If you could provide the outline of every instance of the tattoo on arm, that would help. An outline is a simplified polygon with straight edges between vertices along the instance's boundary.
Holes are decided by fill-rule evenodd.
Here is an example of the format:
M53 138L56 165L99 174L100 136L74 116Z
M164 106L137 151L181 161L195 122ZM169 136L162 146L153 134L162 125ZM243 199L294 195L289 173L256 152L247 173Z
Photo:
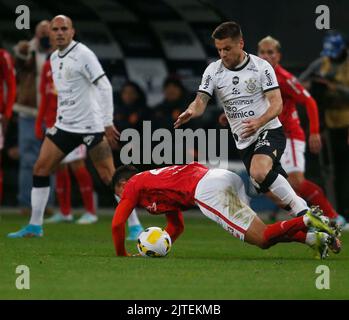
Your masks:
M207 104L210 99L210 98L207 94L200 92L199 93L198 91L197 96L206 106Z

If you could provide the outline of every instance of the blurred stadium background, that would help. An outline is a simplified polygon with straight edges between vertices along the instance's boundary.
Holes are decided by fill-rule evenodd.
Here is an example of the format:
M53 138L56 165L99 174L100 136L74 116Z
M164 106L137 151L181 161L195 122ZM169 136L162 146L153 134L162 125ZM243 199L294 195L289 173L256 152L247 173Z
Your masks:
M236 20L241 24L244 35L247 52L256 54L257 42L268 34L282 41L283 65L297 76L319 55L325 30L317 30L315 26L315 8L320 4L329 5L331 12L331 27L348 34L347 15L349 11L349 2L344 0L330 1L272 1L194 0L80 0L76 1L62 0L55 2L7 0L0 0L0 34L3 47L12 53L14 45L20 40L32 38L36 23L44 19L49 19L58 14L64 14L72 17L77 33L77 39L91 48L99 58L113 86L116 101L121 86L128 79L135 81L140 85L147 95L147 103L150 109L163 100L163 81L170 75L175 75L181 79L188 92L194 93L199 85L203 71L209 62L217 58L217 54L210 37L213 30L221 21ZM16 117L14 117L9 128L4 156L4 193L3 206L17 206L18 170L18 162L7 157L6 148L16 145ZM326 161L319 161L318 156L311 155L307 152L307 176L326 188L330 196L334 193L325 182L330 181L326 173ZM14 22L16 18L15 9L19 4L25 4L30 8L31 30L16 30ZM205 128L217 127L217 117L222 111L214 100L199 124ZM113 206L111 198L94 173L95 186L100 206ZM255 205L260 208L273 208L268 201L262 200ZM80 205L79 192L73 192L73 205ZM306 128L305 109L299 108L300 116ZM230 161L238 160L231 143Z

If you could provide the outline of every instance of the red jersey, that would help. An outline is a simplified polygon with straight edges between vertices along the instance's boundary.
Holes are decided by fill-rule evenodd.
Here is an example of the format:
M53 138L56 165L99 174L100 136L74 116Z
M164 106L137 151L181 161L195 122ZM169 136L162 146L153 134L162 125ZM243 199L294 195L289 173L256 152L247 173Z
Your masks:
M15 101L16 95L16 84L14 64L10 55L6 50L0 48L0 115L4 114L4 115L8 120L12 115L13 105ZM6 84L6 98L5 95L5 91L4 84Z
M50 128L53 127L56 120L57 106L57 93L53 81L50 60L48 59L45 63L42 70L40 84L40 90L41 98L36 124L37 127L41 127L44 122L46 128Z
M195 204L194 199L196 187L199 182L209 169L198 163L194 162L187 165L176 165L158 169L143 172L135 175L125 184L121 199L116 209L112 224L113 240L117 255L123 256L127 255L124 242L125 236L125 224L133 209L137 206L145 208L152 214L161 214L165 212L168 224L165 229L170 236L173 243L183 230L184 224L181 211L189 208Z
M208 168L198 163L194 162L187 165L176 165L158 169L142 172L132 177L126 184L122 195L121 200L128 199L134 207L143 207L152 214L159 214L167 212L176 212L179 210L185 210L195 205L194 196L196 187L201 178L207 173Z
M278 116L283 126L286 137L289 138L305 141L305 135L300 123L296 106L298 104L305 105L310 124L310 134L314 134L319 133L319 120L317 104L307 91L292 74L287 71L278 64L274 69L278 80L283 102L283 112Z

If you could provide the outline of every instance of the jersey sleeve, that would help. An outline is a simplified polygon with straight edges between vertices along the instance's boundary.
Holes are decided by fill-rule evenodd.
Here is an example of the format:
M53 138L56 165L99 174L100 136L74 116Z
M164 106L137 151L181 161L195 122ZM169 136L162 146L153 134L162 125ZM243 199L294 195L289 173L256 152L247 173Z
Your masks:
M274 89L279 88L279 86L275 72L273 68L267 61L263 61L263 63L261 69L261 83L263 91L266 92Z
M309 119L309 126L311 134L315 134L319 133L319 117L317 104L315 100L311 96L307 90L303 87L295 77L291 78L288 78L283 82L282 87L282 93L290 97L296 104L300 104L306 107L307 114Z
M1 57L3 70L4 80L6 84L7 88L7 93L5 103L4 114L7 119L11 118L12 115L13 105L15 101L16 97L16 86L15 71L12 59L9 53L5 51L3 51Z
M181 211L179 211L175 213L167 213L166 216L167 221L167 225L164 229L169 233L170 237L173 244L182 232L183 232L184 228L184 222L183 215Z
M93 83L97 80L105 75L105 73L96 55L90 50L85 50L82 55L81 58L81 71L86 78L92 83Z
M120 201L115 211L114 216L112 222L112 234L115 251L117 256L128 256L125 246L125 230L126 222L132 211L133 211L134 207L129 199L125 199Z
M211 97L212 97L215 88L214 77L214 63L211 63L206 69L203 75L201 83L199 87L198 92L202 92L205 93Z

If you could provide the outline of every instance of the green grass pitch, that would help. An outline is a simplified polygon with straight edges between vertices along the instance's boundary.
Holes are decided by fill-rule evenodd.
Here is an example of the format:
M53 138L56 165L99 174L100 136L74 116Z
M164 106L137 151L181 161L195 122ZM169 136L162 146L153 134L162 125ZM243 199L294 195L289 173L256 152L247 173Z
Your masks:
M0 218L0 299L170 299L349 299L349 250L346 245L349 241L349 233L343 233L343 251L338 255L332 255L326 260L316 260L312 258L313 253L309 248L297 243L278 245L268 250L264 250L245 244L234 238L214 223L203 217L189 216L185 219L186 228L184 233L173 246L169 255L164 258L145 258L141 257L119 258L115 256L111 236L111 217L102 217L96 225L82 226L73 224L45 225L45 236L41 239L7 239L5 234L16 230L27 222L28 218L7 214ZM19 275L15 272L17 265L27 265L30 269L30 290L16 290L15 281ZM327 265L330 271L330 289L318 290L315 285L316 279L319 275L315 272L318 265ZM165 222L164 217L140 216L144 226L164 226ZM128 251L135 253L137 249L135 242L127 241Z

